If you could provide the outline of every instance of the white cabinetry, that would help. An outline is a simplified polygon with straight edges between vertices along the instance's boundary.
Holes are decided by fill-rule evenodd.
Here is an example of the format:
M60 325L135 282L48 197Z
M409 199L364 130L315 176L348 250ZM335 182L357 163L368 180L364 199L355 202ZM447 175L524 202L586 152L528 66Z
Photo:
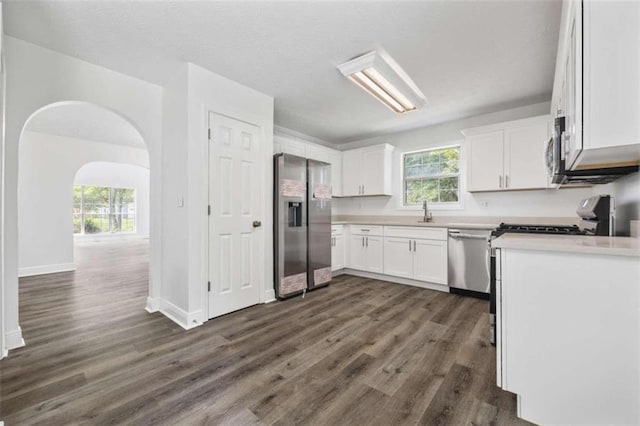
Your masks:
M592 168L636 164L640 161L640 99L638 95L640 68L640 2L634 1L623 2L564 1L562 15L551 109L552 116L565 116L565 131L562 141L567 169Z
M476 128L464 130L467 162L467 188L469 192L535 189L548 188L547 172L544 161L544 152L550 136L549 132L550 116L542 116Z
M393 147L388 144L384 144L369 147L345 151L342 154L342 167L343 171L342 180L343 196L360 196L383 195L392 195L392 184L391 180Z
M448 281L447 233L445 228L436 228L422 229L414 227L404 227L386 226L384 231L385 235L384 244L384 273L393 276L446 285Z
M423 281L447 285L448 281L448 263L447 240L442 241L419 239L414 239L414 251L413 253L414 259L413 280Z
M640 385L640 302L638 287L640 268L638 257L504 248L498 250L497 311L497 356L498 386L518 395L518 416L538 424L640 424Z
M331 261L332 271L337 271L341 270L345 268L345 258L346 254L345 247L345 240L344 225L332 225L331 248Z
M381 226L351 225L351 232L349 252L350 256L349 267L353 269L358 270L379 273L383 273L383 239L382 235L383 231Z

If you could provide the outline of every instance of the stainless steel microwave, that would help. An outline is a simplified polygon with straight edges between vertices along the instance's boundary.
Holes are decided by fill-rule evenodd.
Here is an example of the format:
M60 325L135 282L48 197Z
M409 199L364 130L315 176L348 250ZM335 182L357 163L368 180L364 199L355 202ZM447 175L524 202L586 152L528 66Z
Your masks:
M631 166L587 169L569 170L565 169L565 148L564 143L565 121L565 116L555 117L552 136L547 145L546 152L546 162L548 174L553 184L568 185L582 185L605 184L609 183L625 175L638 171L638 166Z

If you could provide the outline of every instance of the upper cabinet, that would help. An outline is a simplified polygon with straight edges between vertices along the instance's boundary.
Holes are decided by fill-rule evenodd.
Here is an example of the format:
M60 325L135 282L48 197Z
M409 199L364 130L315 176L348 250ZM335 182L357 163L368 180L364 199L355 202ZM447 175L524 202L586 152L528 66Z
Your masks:
M574 1L563 1L561 25L551 108L552 117L565 116L565 132L561 141L566 167L572 169L606 167L634 164L640 162L640 89L640 2L634 1L624 2Z
M467 161L467 188L468 192L536 189L543 189L548 187L547 171L544 162L544 153L549 136L549 116L542 116L521 120L464 130L465 140L465 149Z
M388 144L382 144L363 148L355 149L342 152L342 185L343 191L342 195L346 197L361 196L386 195L392 195L392 188L391 175L392 167L393 147Z

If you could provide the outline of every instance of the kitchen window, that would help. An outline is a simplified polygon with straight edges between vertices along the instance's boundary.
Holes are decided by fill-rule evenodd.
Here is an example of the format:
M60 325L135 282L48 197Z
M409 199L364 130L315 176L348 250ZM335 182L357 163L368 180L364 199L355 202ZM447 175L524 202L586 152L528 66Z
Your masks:
M403 206L420 206L425 200L430 204L449 206L458 206L460 201L460 146L451 146L405 153L403 155Z

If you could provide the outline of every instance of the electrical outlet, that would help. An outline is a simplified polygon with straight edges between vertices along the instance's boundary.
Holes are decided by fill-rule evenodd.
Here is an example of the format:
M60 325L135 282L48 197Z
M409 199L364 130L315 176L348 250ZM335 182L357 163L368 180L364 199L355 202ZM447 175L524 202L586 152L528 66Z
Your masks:
M482 208L489 208L490 203L489 200L485 199L481 199L480 201L479 199L479 203Z

